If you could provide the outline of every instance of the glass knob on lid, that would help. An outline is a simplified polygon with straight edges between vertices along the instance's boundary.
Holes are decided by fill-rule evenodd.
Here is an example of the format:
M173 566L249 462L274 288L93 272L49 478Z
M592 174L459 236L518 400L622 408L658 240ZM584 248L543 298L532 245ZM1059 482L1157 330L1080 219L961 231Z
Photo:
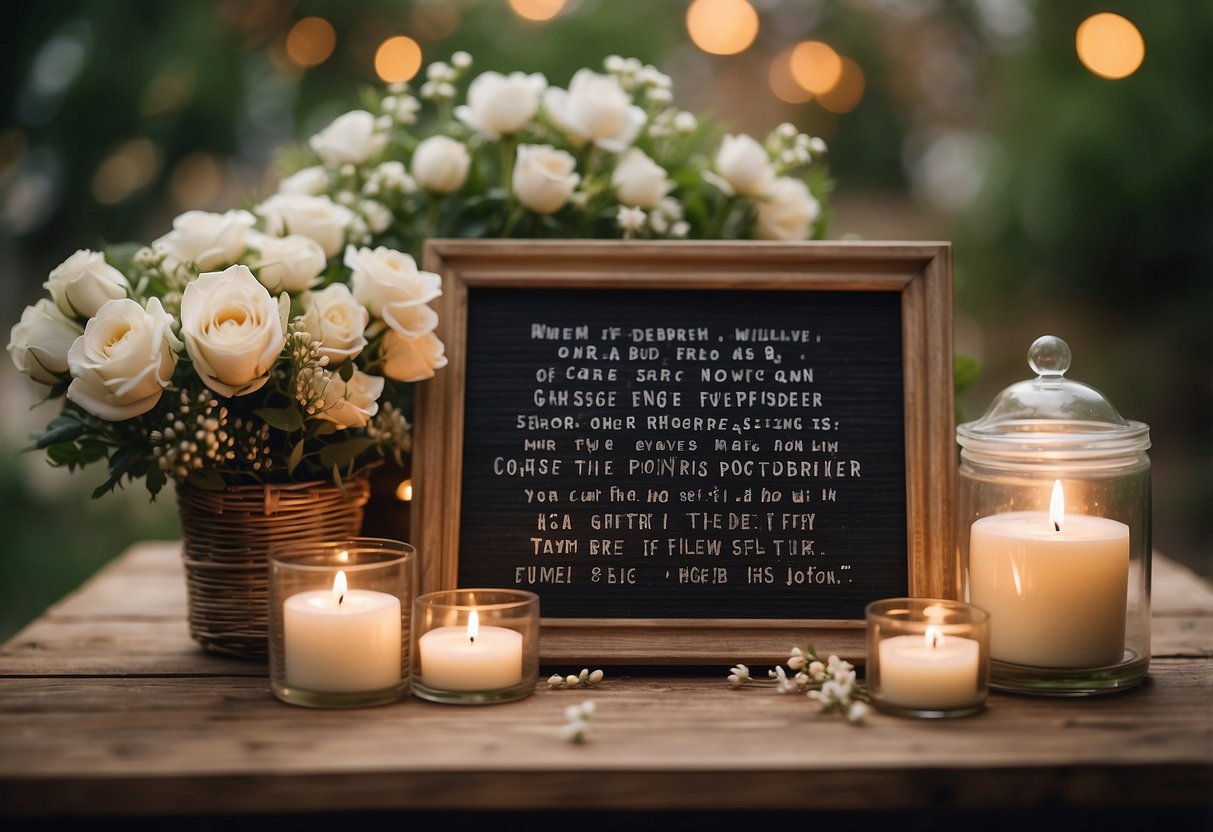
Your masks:
M1150 446L1148 426L1143 423L1124 419L1102 393L1090 386L1064 377L1070 368L1072 353L1067 343L1059 337L1045 335L1034 341L1028 351L1028 364L1037 377L1013 384L997 395L982 418L957 426L957 438L960 445L969 450L1014 453L1018 450L1034 454L1044 450L1076 453L1083 456L1146 450Z

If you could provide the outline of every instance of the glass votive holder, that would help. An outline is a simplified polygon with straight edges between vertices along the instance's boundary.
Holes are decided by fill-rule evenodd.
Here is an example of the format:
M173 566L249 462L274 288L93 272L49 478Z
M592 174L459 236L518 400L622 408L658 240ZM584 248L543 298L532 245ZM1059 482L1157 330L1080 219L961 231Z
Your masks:
M389 539L351 538L320 542L295 542L269 553L269 642L271 691L281 701L297 705L324 708L344 708L374 706L397 701L407 693L409 680L410 619L415 591L415 550L409 544Z
M423 594L415 600L412 660L412 692L418 697L432 701L459 704L485 704L511 701L524 698L533 692L538 675L539 655L539 596L528 591L501 589L454 589Z
M900 715L925 718L945 718L969 715L981 710L987 695L989 671L989 616L984 610L961 602L926 598L896 598L871 602L866 609L867 637L867 687L872 703L881 710Z

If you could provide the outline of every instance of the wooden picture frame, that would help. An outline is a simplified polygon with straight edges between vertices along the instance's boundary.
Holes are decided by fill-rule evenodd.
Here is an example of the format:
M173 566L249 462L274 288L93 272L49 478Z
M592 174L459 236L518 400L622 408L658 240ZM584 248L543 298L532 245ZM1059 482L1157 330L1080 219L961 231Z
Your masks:
M423 591L455 587L459 573L466 386L469 366L468 343L469 292L479 288L511 290L638 290L761 292L893 293L900 308L905 489L906 588L912 596L956 598L960 583L953 529L954 431L951 276L950 244L942 242L709 242L429 240L425 247L425 268L442 276L443 295L434 302L449 363L435 377L416 386L412 534L421 554ZM790 647L812 641L820 651L863 660L864 632L861 618L717 618L710 616L659 619L544 617L541 651L545 663L692 664L783 661ZM535 386L534 372L517 383Z

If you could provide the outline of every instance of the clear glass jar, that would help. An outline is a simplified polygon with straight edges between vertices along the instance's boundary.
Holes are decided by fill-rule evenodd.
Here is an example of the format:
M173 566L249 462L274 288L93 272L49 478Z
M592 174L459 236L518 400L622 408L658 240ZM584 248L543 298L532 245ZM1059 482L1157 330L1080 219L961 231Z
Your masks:
M1083 696L1131 688L1144 680L1150 659L1150 562L1151 556L1149 430L1146 424L1124 419L1098 390L1063 377L1070 365L1071 351L1062 339L1046 335L1032 343L1027 360L1038 376L1004 389L981 419L957 426L957 439L961 447L958 486L957 538L966 600L990 612L992 689L1056 696Z

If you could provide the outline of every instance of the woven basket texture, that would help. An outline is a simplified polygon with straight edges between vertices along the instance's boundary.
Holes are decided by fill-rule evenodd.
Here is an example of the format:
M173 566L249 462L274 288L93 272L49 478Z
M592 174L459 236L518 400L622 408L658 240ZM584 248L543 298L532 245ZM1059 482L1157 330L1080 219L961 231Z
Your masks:
M233 486L221 491L206 491L183 484L178 487L178 505L182 526L191 636L207 651L244 658L263 659L267 654L268 553L283 544L301 541L336 539L360 534L364 508L371 494L367 476L346 479L343 490L328 482Z

